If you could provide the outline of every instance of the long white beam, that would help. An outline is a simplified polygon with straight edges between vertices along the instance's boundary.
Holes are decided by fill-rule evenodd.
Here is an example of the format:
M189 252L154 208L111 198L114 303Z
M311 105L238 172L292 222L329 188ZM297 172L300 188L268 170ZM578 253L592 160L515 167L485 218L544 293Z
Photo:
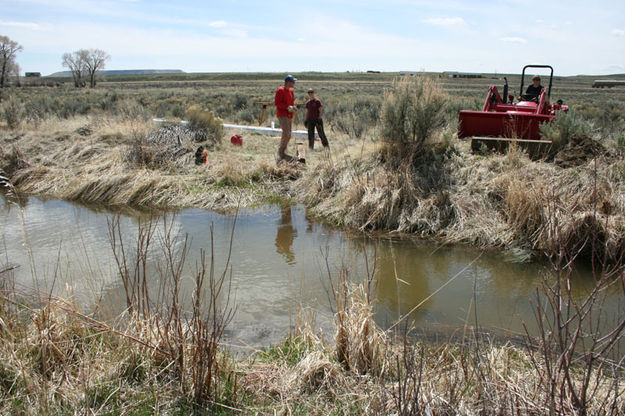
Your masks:
M239 125L223 123L223 127L228 129L237 130L253 131L264 135L271 136L279 136L282 134L282 130L278 128L266 127L255 126ZM308 138L308 132L304 130L292 130L292 137L301 138ZM157 118L152 121L159 123L176 123L180 124L185 125L189 123L188 121L175 121ZM315 133L315 137L319 137L317 133Z

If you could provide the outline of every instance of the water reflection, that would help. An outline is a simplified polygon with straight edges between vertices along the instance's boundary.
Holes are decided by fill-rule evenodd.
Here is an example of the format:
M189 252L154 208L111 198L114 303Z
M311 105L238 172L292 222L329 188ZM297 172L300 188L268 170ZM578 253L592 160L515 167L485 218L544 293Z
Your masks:
M295 265L296 263L294 254L292 248L293 242L297 234L297 230L292 225L292 208L290 203L283 203L281 206L281 216L277 230L275 244L277 253L281 254L289 265Z
M421 304L420 308L411 315L414 320L424 317L433 305L433 299L429 298L431 294L430 283L428 277L429 272L426 263L422 257L415 255L406 255L402 247L391 242L386 250L380 250L377 259L378 269L376 275L378 286L378 300L380 307L379 320L384 321L383 325L387 326L392 323L398 321L404 314L408 313L417 305Z
M482 327L507 334L522 333L524 321L531 329L534 318L531 302L547 268L544 264L513 264L505 262L502 254L455 247L441 248L431 244L352 237L309 220L303 207L284 205L241 212L235 223L235 217L196 209L181 211L167 218L175 234L188 235L191 247L184 272L181 292L186 301L190 300L201 248L214 256L214 267L217 274L225 270L232 273L232 294L237 313L231 327L233 337L240 341L256 345L276 342L292 324L303 306L315 311L318 325L330 328L332 316L327 290L329 278L337 276L339 268L346 267L351 278L360 281L372 274L376 279L377 322L384 327L392 325L408 314L410 323L420 327L436 327L445 330L477 323ZM32 198L24 205L0 204L0 270L7 264L20 266L13 271L18 283L65 295L66 288L85 306L108 304L110 314L125 307L124 294L108 237L108 221L114 214L98 208L80 206L61 201L44 201ZM138 223L149 219L144 215L121 215L120 224L127 247L132 247L138 236ZM575 278L575 290L581 297L593 282L586 270ZM616 296L602 307L607 314L622 308L622 299ZM156 293L163 283L156 272L149 283ZM151 256L154 271L162 254L156 245ZM160 225L154 242L160 241L163 231ZM230 253L230 240L234 225L234 237ZM211 224L215 235L211 241Z

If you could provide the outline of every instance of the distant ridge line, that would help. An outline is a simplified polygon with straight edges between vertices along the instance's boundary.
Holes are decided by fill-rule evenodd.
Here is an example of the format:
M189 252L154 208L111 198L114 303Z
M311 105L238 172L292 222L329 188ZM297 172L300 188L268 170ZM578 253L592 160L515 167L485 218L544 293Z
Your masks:
M133 69L131 70L106 70L98 71L98 74L102 76L111 75L135 75L158 74L182 74L186 72L178 69ZM70 71L61 71L48 75L48 77L71 77L72 75Z

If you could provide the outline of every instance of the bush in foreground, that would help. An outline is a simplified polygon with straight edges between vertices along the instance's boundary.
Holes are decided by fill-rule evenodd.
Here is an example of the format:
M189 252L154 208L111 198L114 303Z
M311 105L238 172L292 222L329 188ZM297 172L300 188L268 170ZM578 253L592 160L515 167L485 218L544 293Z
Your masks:
M381 112L381 123L380 134L381 138L387 146L387 152L391 161L396 158L403 159L423 150L424 144L434 133L438 129L442 128L445 123L445 114L446 96L442 91L439 85L432 79L424 75L417 75L413 77L407 76L394 80L392 89L385 94Z

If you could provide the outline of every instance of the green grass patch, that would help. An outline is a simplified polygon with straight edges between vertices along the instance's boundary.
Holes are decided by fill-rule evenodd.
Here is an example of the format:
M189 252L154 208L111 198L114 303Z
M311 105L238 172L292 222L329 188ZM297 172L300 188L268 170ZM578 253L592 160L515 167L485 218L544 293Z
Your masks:
M298 336L288 336L283 343L269 348L262 348L258 355L261 360L277 362L286 362L290 367L295 365L310 352L313 347L312 343Z

